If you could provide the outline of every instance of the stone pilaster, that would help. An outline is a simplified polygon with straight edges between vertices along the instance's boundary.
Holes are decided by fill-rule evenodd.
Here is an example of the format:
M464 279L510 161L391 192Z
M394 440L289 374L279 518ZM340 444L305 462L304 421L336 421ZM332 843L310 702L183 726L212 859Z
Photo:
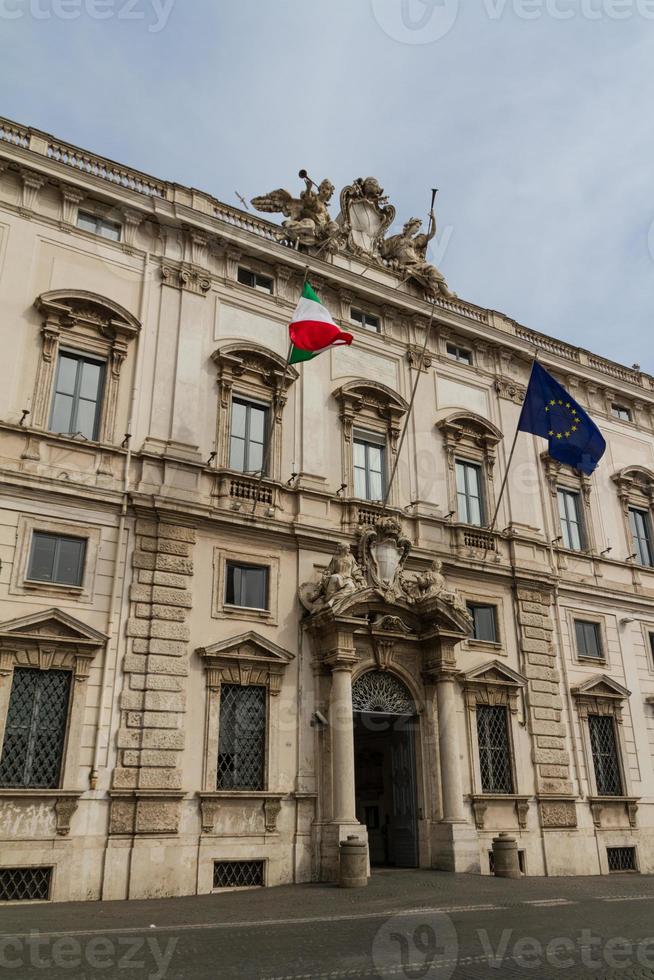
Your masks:
M133 559L133 580L130 592L130 613L127 625L128 649L123 662L124 683L120 701L121 721L118 737L119 761L113 775L111 831L115 833L134 833L177 832L179 820L179 799L182 779L181 756L184 746L189 628L186 622L188 611L192 604L192 590L194 529L157 520L137 519L136 524L136 543Z
M536 778L537 794L545 796L567 796L573 794L566 741L567 729L562 717L563 701L556 655L552 642L553 625L551 615L552 593L547 589L541 589L532 585L526 587L520 586L516 588L520 642L524 658L524 672L528 682L529 726L532 736L532 754Z

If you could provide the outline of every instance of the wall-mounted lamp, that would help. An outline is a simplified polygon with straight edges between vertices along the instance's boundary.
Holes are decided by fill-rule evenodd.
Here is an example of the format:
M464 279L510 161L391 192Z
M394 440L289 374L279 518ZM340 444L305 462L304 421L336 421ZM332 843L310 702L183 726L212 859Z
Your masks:
M562 541L563 539L563 535L559 535L559 536L551 540L551 544L554 545Z
M607 548L600 552L600 555L603 556L607 555L613 550L612 546L608 546Z
M632 617L624 617L620 619L620 625L624 626L632 623L636 620Z
M126 432L123 440L121 444L121 448L123 449L127 449L129 442L131 438L131 434Z
M633 560L637 558L638 557L638 553L634 553L630 555L624 560L628 562Z
M293 472L290 477L286 482L285 486L290 487L294 483L298 476L298 473L294 472Z
M20 420L19 423L20 426L23 426L28 415L30 415L30 410L31 409L27 408L22 410L22 415Z
M338 496L342 496L346 488L347 490L347 484L343 483L336 492L337 497Z
M455 515L456 511L452 510L451 511L447 513L443 519L446 521L449 520Z
M216 457L217 456L217 452L216 451L212 451L209 456L206 462L205 466L210 466L213 461Z

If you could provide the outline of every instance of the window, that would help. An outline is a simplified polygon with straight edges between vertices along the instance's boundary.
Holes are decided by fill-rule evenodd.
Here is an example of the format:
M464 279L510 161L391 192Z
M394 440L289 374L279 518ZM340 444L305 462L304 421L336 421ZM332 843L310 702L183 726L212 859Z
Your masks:
M492 605L480 604L474 604L468 603L468 609L473 620L473 639L486 642L497 643L498 639L496 607Z
M77 227L81 229L114 241L120 241L121 237L121 223L110 221L88 212L79 211L77 219Z
M511 754L508 730L507 708L502 706L477 705L476 712L482 792L491 793L509 794L513 792L513 780L511 768Z
M86 550L86 539L66 536L38 531L33 531L27 574L28 580L78 587L82 585Z
M482 471L480 465L468 461L456 460L456 480L458 516L460 522L477 526L482 526L484 519L484 508L482 494Z
M449 358L464 364L471 365L473 364L473 358L472 351L454 344L448 343L446 348L447 354Z
M71 673L67 671L14 667L0 767L0 786L23 788L58 788L67 723Z
M234 398L232 402L229 468L243 472L259 472L263 466L268 432L268 408L257 403Z
M214 861L213 888L236 888L264 886L264 860L236 860L234 861Z
M596 780L597 794L601 796L621 796L623 792L622 787L622 781L618 756L614 720L610 715L597 715L589 714L588 719L591 747Z
M607 847L607 856L608 868L610 873L615 873L631 871L637 871L635 847L625 846L620 846L616 847Z
M629 508L629 522L632 536L633 550L640 564L647 566L654 566L654 560L651 543L651 539L650 520L648 511L636 508Z
M582 550L584 546L584 538L582 526L580 494L570 490L559 488L557 492L562 536L565 547L572 550Z
M61 351L59 355L50 423L50 430L56 433L67 434L79 434L90 440L96 439L98 434L104 377L104 363L69 351Z
M611 412L614 417L621 420L631 422L632 420L632 414L629 408L619 404L613 403L611 408Z
M651 661L650 662L652 667L654 668L654 632L649 632L648 635L649 644Z
M236 606L259 609L268 609L268 567L264 566L239 564L231 561L226 564L225 604Z
M575 620L575 628L577 652L580 657L586 657L598 660L604 659L602 647L600 624L596 622L592 622L579 620Z
M220 702L217 789L252 790L264 790L265 733L266 729L266 688L259 686L244 686L233 684L222 684Z
M383 440L371 434L363 433L354 436L353 445L354 491L355 497L373 501L382 499L385 491L385 446Z
M237 274L237 278L238 282L249 287L269 294L273 294L273 280L267 276L261 275L245 268L239 266Z
M351 308L350 316L352 321L356 323L363 328L373 332L379 333L381 329L379 317L356 308Z

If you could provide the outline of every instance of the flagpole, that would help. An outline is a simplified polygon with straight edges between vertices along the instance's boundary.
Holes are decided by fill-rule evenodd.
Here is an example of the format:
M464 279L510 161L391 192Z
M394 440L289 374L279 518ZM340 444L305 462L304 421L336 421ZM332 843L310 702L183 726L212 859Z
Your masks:
M507 484L511 465L516 448L518 436L520 431L519 424L522 414L522 410L520 415L514 436L499 494L496 504L491 522L487 529L490 535L494 531L500 507ZM531 365L532 369L534 364L538 359L538 349L536 348L533 360ZM530 378L531 376L531 368L530 370Z
M398 445L393 466L383 502L383 510L386 510L397 470L415 399L429 340L435 309L436 297L432 298L429 320L425 332L425 337L418 364L408 409ZM434 206L437 190L433 187L429 215L429 232L432 228L434 223Z
M405 421L399 441L391 474L383 501L383 510L387 508L389 498L395 477L400 457L416 395L419 381L425 356L435 309L435 300L433 298L429 320L425 332L425 339L419 360L416 375L406 416Z
M277 405L274 398L271 403L271 417L267 440L264 449L264 454L255 492L252 507L251 514L254 515L256 511L256 506L259 501L260 493L264 475L268 468L274 435L274 429L276 422L276 417ZM283 400L285 382L288 374L293 348L293 342L289 338L289 344L284 369L280 383L279 394L279 398ZM303 282L303 286L308 281L309 265L307 264L304 269Z

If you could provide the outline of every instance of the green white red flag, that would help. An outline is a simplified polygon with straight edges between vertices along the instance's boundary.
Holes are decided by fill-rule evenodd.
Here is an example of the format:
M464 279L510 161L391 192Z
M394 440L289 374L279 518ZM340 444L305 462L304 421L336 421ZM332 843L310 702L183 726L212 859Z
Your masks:
M341 330L334 322L329 312L321 302L309 283L305 282L301 296L289 326L289 335L292 345L290 364L306 361L312 359L324 350L334 346L351 344L354 336Z

